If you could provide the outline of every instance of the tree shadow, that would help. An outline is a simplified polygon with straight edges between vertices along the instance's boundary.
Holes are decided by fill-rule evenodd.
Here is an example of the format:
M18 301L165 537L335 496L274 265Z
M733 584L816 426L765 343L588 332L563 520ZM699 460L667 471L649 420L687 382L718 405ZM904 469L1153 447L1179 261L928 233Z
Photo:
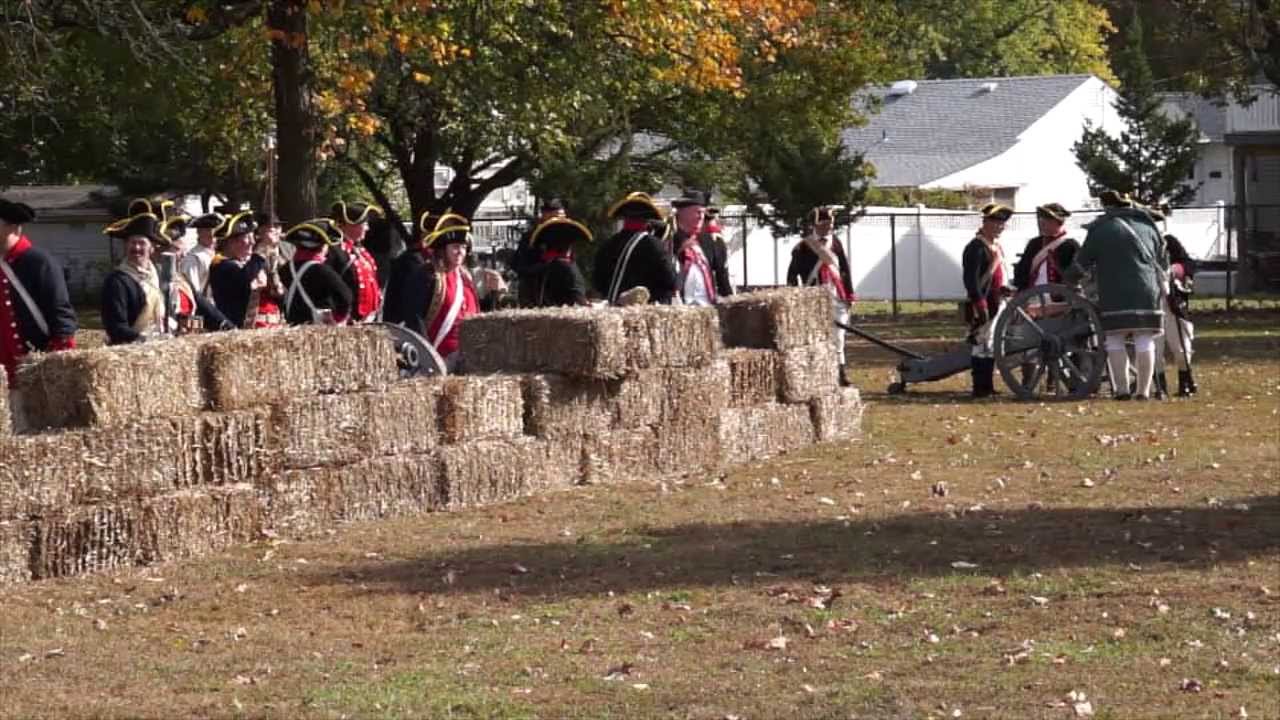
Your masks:
M447 595L495 591L536 596L551 600L589 596L610 591L621 593L805 581L829 584L855 582L873 584L957 573L956 562L970 563L983 575L1004 576L1066 568L1167 564L1189 569L1242 562L1280 548L1280 496L1270 495L1227 501L1218 506L1095 509L1091 508L984 510L906 514L879 520L853 518L847 521L702 523L629 529L618 542L594 542L587 537L562 542L495 545L429 552L414 560L362 562L310 578L316 585L357 582L371 592Z

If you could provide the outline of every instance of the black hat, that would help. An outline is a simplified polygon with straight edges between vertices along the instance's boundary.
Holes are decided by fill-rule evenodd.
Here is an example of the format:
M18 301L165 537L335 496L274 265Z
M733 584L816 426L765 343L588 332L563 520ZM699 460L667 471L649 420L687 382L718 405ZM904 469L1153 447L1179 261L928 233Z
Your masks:
M258 227L267 226L282 226L283 224L279 217L273 211L269 212L263 211L256 211L253 216L254 221Z
M216 231L223 223L225 219L220 215L216 213L211 213L200 216L189 225L193 228L200 229L211 229Z
M359 224L367 221L370 214L382 215L383 211L375 205L361 202L347 203L341 200L333 204L331 211L331 216L333 220L349 224Z
M15 225L21 225L32 221L36 218L36 214L33 208L23 203L10 201L6 199L0 198L0 219L7 223Z
M608 209L607 216L611 218L619 217L628 218L662 220L665 215L648 194L641 192L632 192L621 199Z
M331 220L326 218L306 221L291 228L284 233L283 240L303 249L316 249L333 245L336 241L332 232L334 225Z
M678 209L691 206L705 206L709 204L709 194L694 190L685 191L682 196L672 201L672 207Z
M545 200L541 205L540 210L542 213L563 211L566 209L563 200L558 197L552 197Z
M593 238L590 230L580 223L565 217L556 217L547 220L536 227L530 237L530 245L535 246L540 242L549 247L567 247L579 241L591 242Z
M161 222L159 230L161 234L171 242L175 244L179 243L186 232L190 218L185 215L180 215Z
M720 213L721 209L717 207L708 205L705 210L706 216L709 219L717 217Z
M104 229L104 233L111 237L124 240L134 236L143 236L151 240L154 244L166 246L171 244L171 240L163 231L162 222L155 214L144 212L124 218L109 225Z
M253 213L249 211L242 211L227 218L219 230L218 235L223 238L228 238L237 235L253 233L257 226L253 217Z
M1059 203L1049 203L1036 208L1037 215L1061 222L1072 214Z
M1012 209L1000 203L989 203L982 208L980 212L984 220L1006 221L1010 219L1014 213Z
M1131 207L1133 204L1133 200L1127 193L1123 193L1115 190L1106 190L1099 194L1098 199L1104 208L1113 207Z
M433 226L432 230L428 232L424 229L425 234L421 242L424 248L430 247L437 242L441 244L459 243L470 244L470 232L471 228L468 221L462 215L446 212Z

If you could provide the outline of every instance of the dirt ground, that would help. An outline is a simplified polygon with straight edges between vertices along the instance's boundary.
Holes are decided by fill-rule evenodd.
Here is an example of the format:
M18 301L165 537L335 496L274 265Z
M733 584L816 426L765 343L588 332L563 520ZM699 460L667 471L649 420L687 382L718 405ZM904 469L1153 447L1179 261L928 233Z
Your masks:
M495 507L347 527L309 542L266 541L207 559L110 575L0 589L0 714L5 717L556 718L1280 718L1280 312L1202 316L1198 398L1161 403L1069 402L967 401L965 376L888 397L894 359L866 345L851 345L867 407L861 441L814 448L716 476L615 487L588 487ZM958 330L949 314L935 313L896 323L881 315L864 319L868 326L927 350L947 345Z

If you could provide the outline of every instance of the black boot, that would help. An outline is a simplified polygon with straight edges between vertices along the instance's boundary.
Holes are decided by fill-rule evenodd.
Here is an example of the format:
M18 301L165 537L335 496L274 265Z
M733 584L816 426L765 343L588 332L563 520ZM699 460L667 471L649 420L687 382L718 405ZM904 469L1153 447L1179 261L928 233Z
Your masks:
M971 362L972 392L972 397L976 399L988 397L994 394L993 379L994 359L972 357Z
M1164 400L1170 398L1169 389L1166 372L1161 371L1157 371L1154 376L1155 394L1156 399Z
M1198 389L1190 371L1185 369L1178 371L1179 389L1178 393L1180 397L1188 397L1196 394Z
M851 384L848 378L848 368L847 364L840 364L838 367L838 385L845 388Z

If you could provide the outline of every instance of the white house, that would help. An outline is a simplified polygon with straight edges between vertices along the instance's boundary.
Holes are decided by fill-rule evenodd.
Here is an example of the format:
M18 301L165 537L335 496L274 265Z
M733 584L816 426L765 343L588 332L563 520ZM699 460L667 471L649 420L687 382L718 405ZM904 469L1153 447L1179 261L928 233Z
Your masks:
M1094 206L1084 174L1078 167L1071 146L1081 137L1085 120L1113 133L1123 125L1113 106L1117 94L1108 84L1091 74L916 81L908 80L868 90L883 106L863 127L848 129L841 134L846 147L862 154L876 166L877 176L873 182L877 187L965 190L1024 211L1052 201L1072 209Z

